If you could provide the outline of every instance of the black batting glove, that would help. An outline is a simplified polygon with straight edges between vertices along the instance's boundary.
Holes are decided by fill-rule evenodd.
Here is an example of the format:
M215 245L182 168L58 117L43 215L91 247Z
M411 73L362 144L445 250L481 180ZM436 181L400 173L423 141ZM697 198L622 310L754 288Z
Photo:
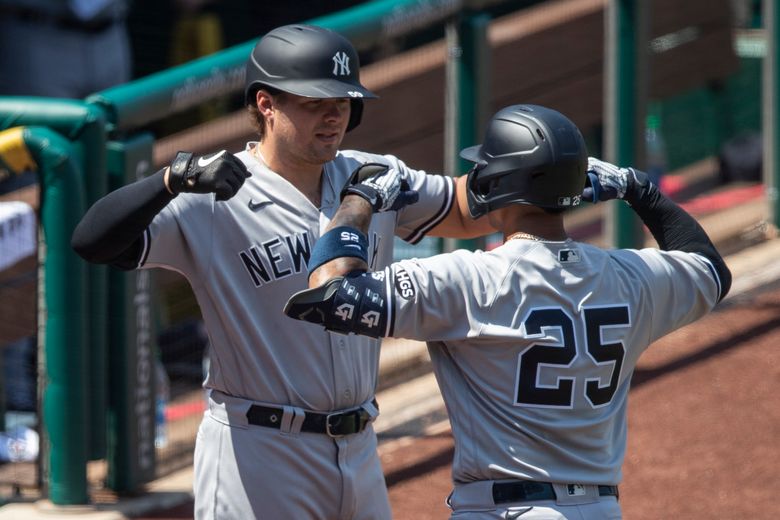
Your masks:
M225 149L212 155L206 156L194 157L192 153L186 152L178 152L170 167L168 187L173 194L185 192L196 193L215 193L217 201L227 200L234 196L247 178L251 175L241 161Z
M582 195L584 200L594 202L604 201L621 198L633 206L656 187L649 180L645 172L631 168L623 168L589 156L586 183Z
M412 190L408 182L397 169L378 163L367 163L358 167L353 173L342 190L341 195L342 200L348 194L358 195L368 201L374 212L395 211L418 201L419 192Z

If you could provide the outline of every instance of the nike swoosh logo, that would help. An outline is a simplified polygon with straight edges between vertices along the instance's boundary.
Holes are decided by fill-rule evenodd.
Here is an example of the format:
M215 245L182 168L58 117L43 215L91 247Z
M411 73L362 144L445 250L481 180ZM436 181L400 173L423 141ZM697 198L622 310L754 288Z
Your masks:
M224 154L227 150L223 150L219 152L208 158L203 157L199 157L197 163L199 167L205 167L207 166Z
M251 211L256 211L265 206L273 203L272 201L268 200L257 202L250 198L248 202L248 206Z
M512 511L508 511L506 512L506 516L505 518L509 520L513 520L518 518L524 514L532 510L533 508L534 507L530 507L520 510Z

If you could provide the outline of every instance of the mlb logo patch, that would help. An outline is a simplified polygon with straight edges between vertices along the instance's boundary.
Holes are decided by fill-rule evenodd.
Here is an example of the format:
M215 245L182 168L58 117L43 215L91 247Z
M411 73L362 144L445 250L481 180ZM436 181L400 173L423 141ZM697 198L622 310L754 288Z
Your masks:
M574 249L563 249L558 252L558 261L562 263L573 263L580 262L581 258L578 250Z
M558 197L558 206L578 206L581 202L581 196L579 195L570 197L568 196Z
M567 492L569 496L584 496L586 493L585 487L580 484L567 484Z

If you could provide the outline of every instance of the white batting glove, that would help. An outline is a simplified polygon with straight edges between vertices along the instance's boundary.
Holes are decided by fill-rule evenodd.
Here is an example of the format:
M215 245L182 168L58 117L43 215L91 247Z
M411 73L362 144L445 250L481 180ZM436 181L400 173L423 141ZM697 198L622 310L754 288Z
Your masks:
M623 199L628 189L628 184L633 177L631 169L627 168L622 168L589 156L587 174L588 180L582 194L584 200L594 202L616 199Z
M411 190L407 180L403 176L399 170L377 163L366 163L356 169L342 191L341 198L349 194L359 195L370 203L375 212L393 211L418 201L419 195L416 191Z

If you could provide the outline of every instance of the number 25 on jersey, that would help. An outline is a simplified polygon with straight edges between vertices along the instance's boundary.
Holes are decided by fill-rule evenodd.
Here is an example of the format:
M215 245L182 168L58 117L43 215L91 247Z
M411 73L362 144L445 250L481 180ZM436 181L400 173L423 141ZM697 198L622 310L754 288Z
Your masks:
M631 326L627 305L584 308L582 315L586 341L584 353L577 346L574 320L560 308L539 308L530 310L524 322L526 338L546 337L545 329L559 329L562 341L556 345L534 343L520 354L515 404L522 406L553 407L569 408L573 407L575 383L577 379L585 379L584 391L585 397L594 408L609 404L617 389L625 352L623 342L603 343L602 329ZM583 363L574 363L578 355L587 355L595 368L611 365L612 369L607 386L602 386L601 379L592 371L583 370ZM544 371L547 367L556 368L561 374L554 385L545 385L540 382L540 371ZM572 371L571 377L566 377L567 368Z

